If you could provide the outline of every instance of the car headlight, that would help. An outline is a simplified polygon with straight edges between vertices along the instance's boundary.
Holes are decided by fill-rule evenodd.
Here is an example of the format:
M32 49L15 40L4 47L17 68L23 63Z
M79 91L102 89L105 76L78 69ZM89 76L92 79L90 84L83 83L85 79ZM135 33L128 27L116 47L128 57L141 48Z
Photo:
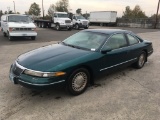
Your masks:
M24 74L25 74L38 77L55 77L62 76L66 74L65 72L43 72L31 70L26 69L24 72Z

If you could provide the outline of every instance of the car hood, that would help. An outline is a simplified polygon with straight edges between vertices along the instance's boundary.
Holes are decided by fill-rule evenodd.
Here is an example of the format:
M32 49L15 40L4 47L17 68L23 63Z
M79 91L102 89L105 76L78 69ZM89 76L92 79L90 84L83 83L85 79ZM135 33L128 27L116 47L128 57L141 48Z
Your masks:
M22 28L26 27L27 28L35 28L36 27L33 23L29 23L19 22L9 22L8 25L10 27Z
M47 47L42 47L38 49L28 52L19 56L17 60L18 63L22 66L28 69L39 71L47 72L51 72L49 71L56 66L69 61L75 59L79 57L85 56L87 54L91 53L91 51L88 51L74 48L67 46L65 46L61 44L53 44L55 45L45 46Z

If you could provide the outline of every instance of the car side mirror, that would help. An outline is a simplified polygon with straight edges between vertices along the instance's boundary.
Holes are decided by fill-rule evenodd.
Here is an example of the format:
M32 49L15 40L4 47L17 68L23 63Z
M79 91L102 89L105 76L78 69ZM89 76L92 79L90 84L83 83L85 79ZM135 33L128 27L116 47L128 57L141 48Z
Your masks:
M101 50L101 53L104 54L108 53L109 52L113 50L111 49L107 49L105 50Z

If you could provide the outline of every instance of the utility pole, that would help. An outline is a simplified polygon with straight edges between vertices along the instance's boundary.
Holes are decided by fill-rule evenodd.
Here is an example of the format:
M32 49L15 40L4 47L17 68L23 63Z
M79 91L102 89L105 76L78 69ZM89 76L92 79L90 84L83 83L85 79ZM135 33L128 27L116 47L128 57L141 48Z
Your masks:
M44 11L43 0L42 1L42 6L43 18L44 20Z
M158 14L159 10L160 0L158 2L157 11L155 24L154 28L155 30L157 25L158 19Z
M13 1L14 7L14 12L16 15L15 3L15 1Z

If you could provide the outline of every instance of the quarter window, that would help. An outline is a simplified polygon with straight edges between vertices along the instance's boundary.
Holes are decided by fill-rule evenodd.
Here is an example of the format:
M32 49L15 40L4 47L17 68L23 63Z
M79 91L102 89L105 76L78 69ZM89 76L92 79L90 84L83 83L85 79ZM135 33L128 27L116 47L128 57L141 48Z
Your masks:
M134 37L128 34L127 35L129 42L129 44L132 45L139 43L139 41Z
M107 42L103 48L103 50L110 49L112 50L120 48L127 46L127 42L123 34L115 34L117 35L113 35Z

